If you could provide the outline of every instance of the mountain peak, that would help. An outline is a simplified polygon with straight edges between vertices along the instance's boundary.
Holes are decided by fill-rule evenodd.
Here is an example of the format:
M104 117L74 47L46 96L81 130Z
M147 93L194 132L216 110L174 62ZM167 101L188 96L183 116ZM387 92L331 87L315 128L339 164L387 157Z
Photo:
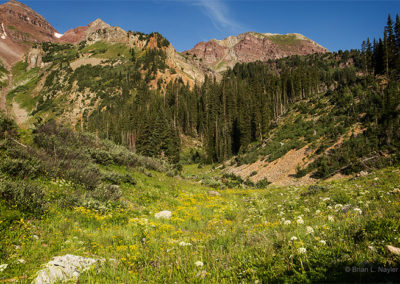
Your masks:
M0 31L2 47L0 49L0 58L9 64L18 61L25 51L34 43L48 41L54 41L57 31L46 21L44 17L39 14L26 5L14 0L9 1L0 5Z
M237 62L244 63L259 61L266 61L270 59L277 59L293 55L305 55L315 53L323 53L328 51L327 49L304 36L297 33L282 34L264 33L250 31L234 36L229 36L222 40L213 39L207 42L201 42L192 49L185 52L191 54L201 59L211 68L217 71L221 71L225 70L229 67L233 67Z
M89 24L88 26L89 28L98 29L102 29L106 28L111 27L110 25L106 23L102 20L99 18Z

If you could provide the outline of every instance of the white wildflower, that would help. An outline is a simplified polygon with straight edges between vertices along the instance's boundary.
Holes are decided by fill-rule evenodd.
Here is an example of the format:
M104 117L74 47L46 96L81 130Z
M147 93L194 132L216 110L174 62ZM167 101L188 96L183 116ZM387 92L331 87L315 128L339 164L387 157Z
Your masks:
M331 214L330 216L329 214L328 219L330 222L334 222L334 218Z
M299 239L295 236L292 236L290 240L292 241L296 241Z
M326 245L326 241L324 240L320 240L319 243L323 245Z
M315 210L317 211L314 213L319 214L322 212L320 210Z
M341 204L336 204L335 207L335 209L340 209L344 206Z
M0 267L0 272L3 272L8 266L8 264L1 264Z
M304 224L304 220L302 218L298 218L300 219L297 219L297 223L300 224Z
M353 210L357 213L362 214L362 210L359 208L354 208Z
M290 225L291 223L291 221L289 220L285 220L284 223L284 225Z
M310 234L314 233L314 229L310 226L307 226L306 229L307 229L307 233Z
M191 243L187 243L183 241L182 240L179 244L179 246L191 246L192 244Z
M299 253L304 254L307 252L306 248L302 247L301 246L298 250Z
M166 211L163 211L159 212L154 215L156 219L167 219L171 218L172 214L170 211L164 210Z
M17 262L21 264L25 263L26 261L23 259L18 259Z
M329 201L331 199L328 197L324 198L323 197L322 201Z
M196 261L195 264L197 267L202 267L204 265L202 261Z

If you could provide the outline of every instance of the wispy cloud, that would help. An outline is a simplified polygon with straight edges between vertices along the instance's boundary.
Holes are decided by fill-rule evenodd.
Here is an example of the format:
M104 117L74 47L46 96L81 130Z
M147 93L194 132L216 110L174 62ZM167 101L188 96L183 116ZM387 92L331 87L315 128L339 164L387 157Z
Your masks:
M188 1L189 2L197 6L201 7L203 11L210 19L216 28L221 31L232 31L243 30L244 27L238 22L234 19L227 3L221 0L202 0L192 1Z

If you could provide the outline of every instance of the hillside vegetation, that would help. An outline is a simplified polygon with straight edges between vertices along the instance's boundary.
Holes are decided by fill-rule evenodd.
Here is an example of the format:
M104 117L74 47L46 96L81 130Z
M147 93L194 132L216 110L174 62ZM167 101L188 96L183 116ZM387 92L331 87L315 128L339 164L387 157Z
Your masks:
M9 72L0 68L3 77L10 75L13 79L7 90L8 110L14 110L15 104L29 112L29 119L19 125L10 117L0 114L0 281L31 283L50 260L55 256L74 255L94 259L96 264L74 271L74 281L81 283L250 283L397 282L400 262L400 154L400 17L394 24L389 16L383 40L363 42L362 50L343 51L237 65L224 73L221 79L206 77L204 83L191 86L171 66L167 48L170 44L158 34L136 34L144 40L153 39L154 47L136 47L102 41L92 43L83 41L77 45L48 43L37 45L32 52L36 57L16 64ZM291 159L293 153L301 153L289 186L273 186L264 171L272 172L279 161ZM294 178L313 178L311 185L295 185ZM258 171L245 172L241 167L259 165ZM347 175L343 179L325 180L337 174Z
M269 282L380 281L394 281L396 273L373 273L347 272L349 268L392 269L399 266L400 258L387 250L386 245L399 246L400 168L388 168L361 178L331 182L305 187L283 187L253 188L231 184L234 188L217 185L215 189L199 184L196 180L226 181L221 172L210 167L185 166L179 179L170 167L160 161L134 155L122 147L86 134L77 134L54 123L38 125L32 133L20 130L9 120L2 118L1 122L0 205L0 264L8 264L0 279L9 281L32 282L42 265L57 255L72 254L107 259L104 263L79 275L79 282L192 282ZM171 219L156 219L155 213L168 209L172 214Z

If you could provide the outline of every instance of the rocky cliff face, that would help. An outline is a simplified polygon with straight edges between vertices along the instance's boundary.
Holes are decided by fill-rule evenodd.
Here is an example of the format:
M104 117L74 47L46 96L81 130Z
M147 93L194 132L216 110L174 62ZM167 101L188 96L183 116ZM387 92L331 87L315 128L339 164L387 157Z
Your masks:
M85 40L90 44L98 41L115 42L127 42L127 34L124 30L119 27L113 27L99 19L97 19L89 24L88 26L79 27L68 31L60 38L61 42L71 43L75 44Z
M48 41L56 41L59 35L55 29L40 15L27 6L19 2L12 0L4 4L0 5L0 58L9 64L11 64L19 60L23 53L29 49L32 43Z
M213 40L206 42L199 42L193 49L183 52L198 57L209 67L217 71L222 71L229 67L233 67L238 62L244 63L253 62L258 60L262 61L266 61L270 59L277 59L293 55L305 55L315 53L323 53L328 52L328 50L311 40L300 34L288 34L284 35L274 34L264 34L249 32L235 36L231 36L223 40Z

